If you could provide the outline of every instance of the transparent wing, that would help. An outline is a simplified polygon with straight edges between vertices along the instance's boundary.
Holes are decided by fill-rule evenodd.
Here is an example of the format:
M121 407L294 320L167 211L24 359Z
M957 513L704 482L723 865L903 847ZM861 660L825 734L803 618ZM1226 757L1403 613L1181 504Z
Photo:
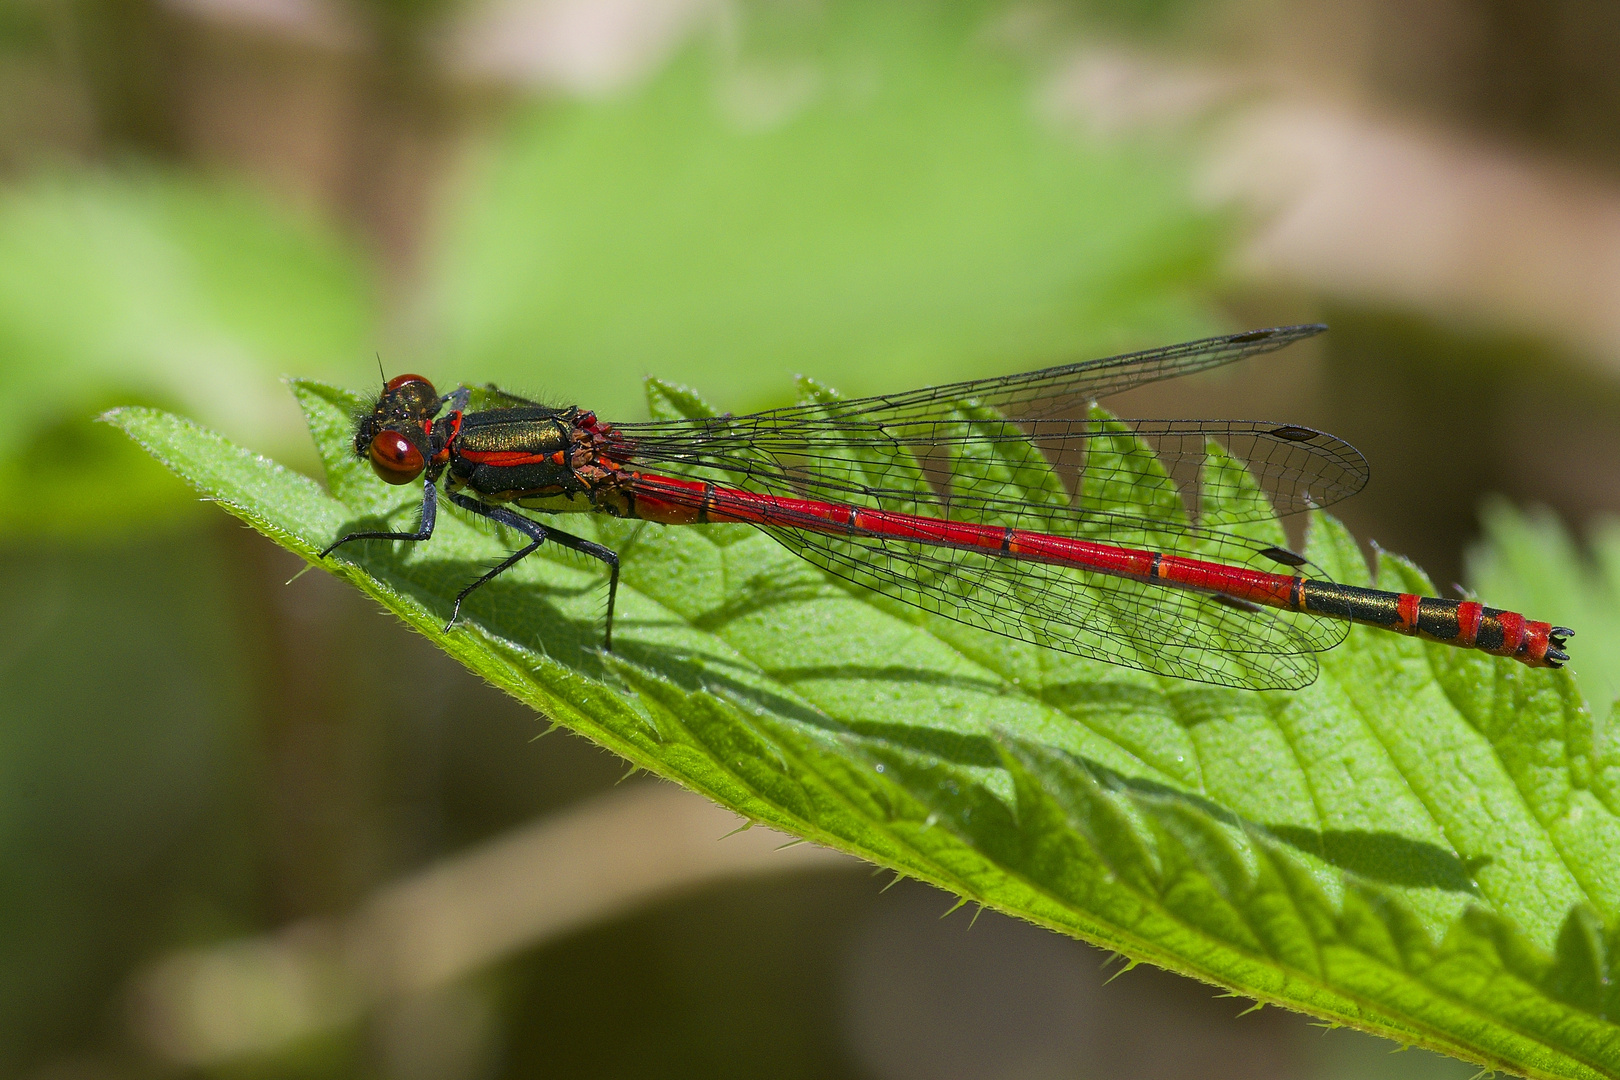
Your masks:
M1081 500L1049 499L1032 507L1020 492L1011 496L972 462L1029 457L1031 450L1071 493L1089 487L1110 489L1112 518L1136 508L1155 513L1171 497L1196 515L1201 504L1226 498L1201 471L1212 438L1247 463L1270 504L1251 507L1251 521L1329 505L1358 492L1367 480L1366 462L1352 446L1331 435L1295 425L1254 421L1197 421L1118 420L1088 405L1093 396L1272 350L1322 329L1312 326L1259 331L1014 376L955 384L903 394L848 400L825 396L807 404L755 414L621 425L613 455L642 467L689 475L719 475L748 488L891 507L930 491L950 516L1052 531L1098 519L1098 511ZM1158 461L1165 475L1144 484L1140 461L1120 461L1118 452L1096 453L1097 446L1118 444L1130 440L1133 455ZM1079 409L1081 416L1053 415Z
M1250 521L1329 506L1358 492L1367 483L1367 463L1353 447L1332 435L1292 425L1246 421L1159 421L1115 419L1097 411L1088 419L1017 422L962 409L954 418L889 425L748 424L748 418L729 418L706 432L621 430L623 442L613 455L640 467L685 474L721 473L742 486L815 498L890 506L917 496L919 482L938 495L951 516L973 521L994 515L1008 524L1047 531L1061 519L1096 520L1096 511L1083 505L1031 504L1000 494L991 477L970 475L961 466L987 457L1012 458L1034 449L1071 492L1087 485L1117 488L1115 508L1154 507L1173 496L1196 515L1201 504L1227 496L1199 473L1213 439L1250 466L1270 505L1252 507ZM1118 463L1116 454L1095 454L1099 442L1114 443L1126 436L1135 440L1138 455L1161 463L1165 476L1125 490L1117 478L1138 473L1138 462Z
M970 401L995 409L1011 419L1036 419L1058 415L1122 390L1228 364L1244 358L1276 350L1327 330L1325 324L1305 324L1247 331L1126 354L1056 366L1025 373L939 385L902 393L839 401L829 415L843 420L861 418L885 423L932 414L940 404ZM821 419L815 407L800 405L754 414L749 418Z
M470 386L466 387L471 393L476 409L519 407L548 407L545 403L522 397L498 387L491 382L478 387Z

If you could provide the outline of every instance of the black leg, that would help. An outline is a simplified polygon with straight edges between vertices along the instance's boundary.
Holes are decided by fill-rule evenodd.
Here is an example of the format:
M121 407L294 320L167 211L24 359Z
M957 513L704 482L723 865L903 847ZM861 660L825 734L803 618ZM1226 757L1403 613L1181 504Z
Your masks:
M319 557L324 558L341 545L357 540L370 539L421 541L429 539L433 533L436 521L437 499L437 489L433 481L426 481L424 488L419 527L415 532L360 532L348 534L321 551Z
M470 593L502 573L533 552L548 539L562 546L596 558L610 567L610 587L604 644L606 650L611 651L611 629L620 569L618 555L609 548L537 522L502 507L496 507L456 492L449 492L448 496L457 506L502 525L514 528L530 538L531 542L505 559L466 587L456 596L450 621L446 627L447 632L456 622L462 602Z
M610 568L610 579L609 594L605 624L604 649L611 653L611 643L612 624L620 573L620 561L617 553L602 545L553 528L549 528L549 537L552 541L570 549L595 558L605 563Z

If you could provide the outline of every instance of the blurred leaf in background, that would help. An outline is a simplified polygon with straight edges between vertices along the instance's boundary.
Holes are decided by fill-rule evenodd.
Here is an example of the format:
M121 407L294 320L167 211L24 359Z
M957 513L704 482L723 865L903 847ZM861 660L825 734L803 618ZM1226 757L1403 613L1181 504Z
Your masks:
M375 302L368 267L353 249L309 217L280 206L241 183L147 170L124 170L97 174L48 173L0 192L0 366L9 395L27 407L13 411L0 458L0 531L76 535L161 516L191 500L137 457L90 425L97 409L116 399L164 403L212 420L257 447L300 453L296 411L287 407L279 376L316 370L352 370L352 357L369 355L377 334Z
M1605 717L1620 694L1620 520L1608 515L1597 517L1586 530L1590 556L1582 552L1575 538L1551 511L1541 509L1522 511L1497 498L1481 509L1486 538L1468 552L1468 583L1492 606L1541 612L1538 616L1576 629L1579 644L1572 652L1571 668L1589 707L1597 717Z
M736 409L764 404L798 371L812 371L848 392L900 389L1113 351L1117 346L1191 338L1217 325L1209 295L1224 234L1218 221L1192 207L1184 161L1175 154L1062 129L1038 109L1040 80L996 33L998 6L839 3L822 6L746 4L641 91L616 101L530 107L515 117L450 214L436 280L426 286L444 348L418 361L440 379L493 380L621 417L640 413L640 377L651 372L701 386Z

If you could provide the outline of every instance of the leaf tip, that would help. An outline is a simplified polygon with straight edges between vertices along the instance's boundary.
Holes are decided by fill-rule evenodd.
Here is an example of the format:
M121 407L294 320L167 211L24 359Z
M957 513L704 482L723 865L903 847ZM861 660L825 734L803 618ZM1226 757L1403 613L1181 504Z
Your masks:
M95 417L95 422L108 424L128 434L134 424L141 420L161 415L162 411L144 406L118 406L107 410Z

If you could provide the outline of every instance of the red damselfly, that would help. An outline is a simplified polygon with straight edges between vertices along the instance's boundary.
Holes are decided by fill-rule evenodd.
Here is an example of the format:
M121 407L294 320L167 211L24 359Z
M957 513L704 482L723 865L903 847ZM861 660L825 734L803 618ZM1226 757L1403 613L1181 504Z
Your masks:
M367 531L345 535L320 554L356 540L423 541L435 531L439 480L454 505L526 535L530 542L465 587L455 599L450 625L469 594L548 542L597 558L610 569L604 646L610 648L620 560L613 550L517 513L513 506L550 513L595 512L665 524L748 523L828 573L950 619L1059 651L1177 677L1245 688L1298 688L1317 677L1316 654L1341 642L1352 621L1516 659L1533 667L1562 667L1569 630L1475 603L1334 584L1289 548L1255 539L1254 521L1329 505L1360 490L1367 480L1366 460L1343 440L1307 427L1269 422L1117 420L1091 411L1096 399L1138 385L1206 369L1277 349L1326 328L1304 325L1252 331L1021 374L859 399L832 398L746 415L609 425L580 407L553 408L490 388L480 391L488 407L469 411L470 387L443 396L421 375L388 379L372 411L357 418L353 450L391 484L424 480L419 527L413 532ZM1222 469L1213 440L1248 469ZM1256 483L1266 499L1231 500L1237 489Z

